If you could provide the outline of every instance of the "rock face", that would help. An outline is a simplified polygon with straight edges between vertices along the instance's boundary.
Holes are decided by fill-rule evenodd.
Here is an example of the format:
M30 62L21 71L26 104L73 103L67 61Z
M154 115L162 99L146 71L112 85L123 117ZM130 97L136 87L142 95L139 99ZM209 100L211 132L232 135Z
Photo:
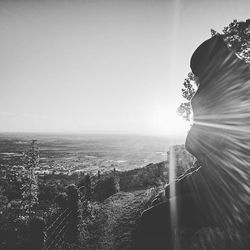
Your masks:
M141 220L140 237L141 249L215 249L219 250L226 249L249 249L248 241L250 214L250 134L250 73L249 66L238 58L233 52L229 50L220 36L215 36L199 46L191 58L191 68L193 72L199 79L199 87L191 102L194 115L194 124L188 135L186 142L186 149L196 157L201 167L183 177L171 185L176 192L164 202L144 211ZM197 237L193 237L195 232Z
M250 136L249 132L250 126L250 69L248 64L238 58L233 52L229 50L222 38L219 36L215 36L201 44L191 57L191 66L192 70L199 78L199 87L191 102L193 110L194 124L191 129L186 141L186 147L188 151L194 155L202 166L201 170L204 181L197 180L197 183L204 188L205 195L209 203L211 216L222 224L228 226L238 226L244 221L246 221L246 215L250 208L250 200L245 198L250 196L250 161L249 157L250 149ZM203 192L200 196L204 196Z

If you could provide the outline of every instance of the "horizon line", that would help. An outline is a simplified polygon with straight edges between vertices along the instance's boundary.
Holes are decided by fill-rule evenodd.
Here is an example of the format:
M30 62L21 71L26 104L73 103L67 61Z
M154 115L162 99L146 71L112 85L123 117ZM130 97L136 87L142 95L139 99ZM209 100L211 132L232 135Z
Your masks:
M107 135L113 136L111 135L131 136L148 136L159 137L178 138L182 138L185 136L181 134L177 135L168 135L163 133L149 132L140 132L120 131L104 131L96 130L94 131L47 131L0 131L0 134L25 134L50 135L105 135L109 136Z

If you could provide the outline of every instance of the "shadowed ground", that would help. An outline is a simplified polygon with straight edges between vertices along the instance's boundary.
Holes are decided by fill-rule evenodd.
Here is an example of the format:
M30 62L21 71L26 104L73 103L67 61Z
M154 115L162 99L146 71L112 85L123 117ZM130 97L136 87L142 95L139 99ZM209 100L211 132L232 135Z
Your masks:
M138 219L141 213L148 205L159 191L159 188L150 188L150 189L131 192L120 192L116 194L105 200L105 202L94 206L94 213L97 215L92 226L89 233L90 233L92 238L87 244L85 249L92 250L113 250L137 249L136 236L138 224Z

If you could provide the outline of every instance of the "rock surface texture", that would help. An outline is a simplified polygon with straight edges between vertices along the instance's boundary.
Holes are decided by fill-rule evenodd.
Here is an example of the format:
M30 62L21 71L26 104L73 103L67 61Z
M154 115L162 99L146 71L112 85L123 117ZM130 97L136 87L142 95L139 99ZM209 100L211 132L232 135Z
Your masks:
M174 249L227 250L249 249L250 193L250 99L250 72L249 65L237 57L227 46L220 35L216 35L199 46L191 58L191 68L193 72L199 79L199 87L191 102L193 110L194 122L186 141L186 149L197 158L197 163L200 167L190 172L166 188L167 200L147 210L142 214L140 232L140 250ZM174 187L175 193L170 194L170 187Z

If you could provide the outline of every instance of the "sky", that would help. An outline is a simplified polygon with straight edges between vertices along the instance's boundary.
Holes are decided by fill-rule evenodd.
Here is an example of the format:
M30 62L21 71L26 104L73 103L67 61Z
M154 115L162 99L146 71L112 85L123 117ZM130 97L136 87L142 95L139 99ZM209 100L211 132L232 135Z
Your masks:
M31 132L88 133L96 132L111 133L155 134L164 135L183 132L185 125L175 114L176 109L182 100L181 95L182 83L190 70L189 61L193 52L199 44L210 37L210 28L220 31L234 19L245 20L249 18L250 0L233 1L229 0L216 1L194 0L34 0L0 0L0 132Z

